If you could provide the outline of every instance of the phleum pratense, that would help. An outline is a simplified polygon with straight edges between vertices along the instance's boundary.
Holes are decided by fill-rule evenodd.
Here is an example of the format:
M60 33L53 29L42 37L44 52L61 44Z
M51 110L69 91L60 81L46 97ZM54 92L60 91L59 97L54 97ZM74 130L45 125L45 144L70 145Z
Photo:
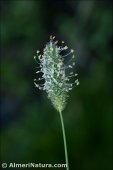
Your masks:
M74 50L72 49L64 55L61 53L65 53L66 49L67 51L68 49L63 40L61 46L58 46L58 41L55 41L55 36L50 36L50 40L46 45L43 51L43 52L42 56L38 50L37 52L37 56L34 56L34 58L38 64L38 70L35 72L40 75L41 75L41 79L37 74L38 79L34 79L34 83L36 87L40 90L45 90L48 96L56 110L58 111L60 115L62 128L64 144L65 156L67 166L67 170L69 170L68 156L67 151L66 139L64 125L62 114L62 112L64 109L65 108L68 96L68 92L75 86L79 85L79 82L77 78L77 74L73 72L73 68L75 67L75 59ZM67 65L66 63L67 60Z

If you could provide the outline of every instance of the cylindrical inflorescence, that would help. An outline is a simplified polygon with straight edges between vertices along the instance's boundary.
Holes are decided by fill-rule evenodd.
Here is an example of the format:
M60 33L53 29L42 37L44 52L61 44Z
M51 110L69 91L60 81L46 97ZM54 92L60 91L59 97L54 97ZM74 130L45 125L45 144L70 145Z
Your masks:
M77 78L74 82L75 83L71 83L70 80L72 77L76 77L77 75L72 72L72 70L73 66L74 68L75 62L66 66L63 61L64 61L64 58L74 52L74 51L72 48L69 53L63 56L62 57L61 52L68 49L68 47L67 46L63 46L64 42L63 40L62 42L62 46L58 46L57 43L57 41L53 41L55 37L50 36L50 42L48 43L47 44L43 51L43 55L39 55L39 51L37 51L37 53L39 61L39 65L40 71L35 72L38 73L42 73L42 77L37 79L34 79L34 83L36 87L37 87L41 90L45 90L47 93L49 98L54 106L58 111L62 111L65 107L66 103L66 100L68 96L68 92L72 89L74 85L79 85L79 82ZM66 71L67 69L71 69L71 70L68 76L66 75ZM76 57L73 54L72 57L70 60L70 61ZM40 84L41 79L42 80L44 80L44 84ZM36 60L36 56L34 56L35 61Z

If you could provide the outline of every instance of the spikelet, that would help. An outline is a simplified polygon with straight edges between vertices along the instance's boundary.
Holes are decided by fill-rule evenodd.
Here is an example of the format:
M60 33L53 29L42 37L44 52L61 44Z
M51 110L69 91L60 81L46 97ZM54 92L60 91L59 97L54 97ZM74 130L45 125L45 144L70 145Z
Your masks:
M74 85L79 85L79 83L78 79L74 79L76 80L72 83L70 82L71 77L76 77L77 75L72 72L72 68L75 66L75 62L74 62L71 64L65 65L63 61L64 61L65 57L75 52L73 51L75 50L71 49L70 52L63 56L62 57L61 52L68 49L68 47L67 46L63 46L64 45L64 41L62 41L62 46L60 46L57 45L58 41L54 41L54 39L55 37L50 36L50 42L46 44L45 49L44 47L43 53L42 55L38 54L41 52L37 51L37 54L39 62L38 64L39 64L40 71L35 72L38 73L42 73L42 77L37 79L34 79L34 83L36 87L37 87L41 90L45 90L47 92L48 96L48 97L51 101L53 105L56 109L57 111L62 112L64 109L66 105L66 101L68 96L68 92L72 89ZM66 75L66 70L69 69L70 71L69 75ZM72 61L75 57L73 54L71 57L71 59ZM44 83L42 84L38 83L42 80L44 80ZM36 56L34 56L34 58L37 62L36 57Z

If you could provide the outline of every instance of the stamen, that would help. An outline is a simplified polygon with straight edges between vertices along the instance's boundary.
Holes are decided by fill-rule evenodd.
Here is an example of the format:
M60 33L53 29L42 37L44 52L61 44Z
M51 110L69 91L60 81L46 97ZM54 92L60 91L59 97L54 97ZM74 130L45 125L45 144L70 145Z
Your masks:
M39 82L41 80L44 80L44 78L38 78Z
M71 54L71 50L70 52L63 56L64 57L65 57Z
M68 77L78 76L77 75L79 74L74 74L69 76Z
M68 78L66 78L65 81L70 81L70 79Z
M67 77L73 77L77 75L75 74L74 75L70 75Z
M69 49L68 48L66 45L64 48L63 46L63 50Z
M38 49L36 53L38 54L40 51Z
M80 84L78 80L78 79L75 81L76 85L79 85Z
M39 60L41 60L41 55L38 56Z
M36 58L36 56L34 56L34 59L36 62L37 63L40 65L40 64Z
M71 85L76 84L76 86L80 84L78 80L79 79L75 80L75 82L70 84L73 84Z
M36 73L40 73L40 71L36 71Z
M70 72L70 75L74 74L72 73L74 72Z
M75 51L72 49L69 51L72 53Z
M38 87L40 86L38 84L34 82L35 86Z
M72 57L68 62L67 60L67 64L68 64L74 59L72 55Z
M68 66L64 66L63 69L68 70L66 69L72 68L74 68L70 65Z
M50 40L52 40L52 34L50 37Z
M74 68L70 65L67 67L72 68Z
M37 87L40 89L38 90L44 90L44 87L40 87L41 86Z
M42 68L41 64L39 67L35 67L39 69L40 68Z
M56 40L54 44L57 44L59 42L57 41Z

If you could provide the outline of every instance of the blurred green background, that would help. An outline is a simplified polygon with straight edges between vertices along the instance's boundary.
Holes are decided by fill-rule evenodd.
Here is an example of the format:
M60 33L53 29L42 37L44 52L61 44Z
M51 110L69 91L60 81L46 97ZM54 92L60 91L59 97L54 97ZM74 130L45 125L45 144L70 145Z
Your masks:
M41 91L34 87L33 80L37 75L35 74L37 65L33 59L37 49L42 51L45 45L49 40L49 35L55 35L59 41L65 41L67 46L75 50L76 62L76 66L75 71L78 71L79 77L80 85L72 90L66 108L63 113L66 131L70 170L112 170L112 99L111 90L112 82L111 78L112 74L112 13L112 3L109 1L73 1L69 0L61 1L27 0L12 0L8 1L2 0L1 3L1 83L1 91L2 95L1 102L1 116L2 120L1 143L1 154L2 162L9 162L26 163L30 162L41 163L65 163L63 143L60 120L59 115L53 107L45 92Z

